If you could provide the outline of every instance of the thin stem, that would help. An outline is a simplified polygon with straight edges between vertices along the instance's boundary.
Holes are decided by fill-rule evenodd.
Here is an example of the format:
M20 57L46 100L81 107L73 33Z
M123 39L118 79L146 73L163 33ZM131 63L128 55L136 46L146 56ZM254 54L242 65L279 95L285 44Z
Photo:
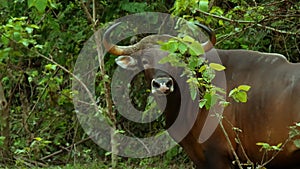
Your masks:
M243 168L238 156L235 151L231 142L228 134L223 125L222 120L223 119L221 119L219 124L224 134L226 139L233 154L236 162L239 168L239 169L243 169ZM222 118L221 116L220 118Z
M207 16L211 16L211 17L219 19L233 23L244 24L252 24L262 28L270 30L276 32L284 34L295 35L299 35L300 33L300 32L293 32L282 30L277 29L272 27L266 26L261 24L256 21L250 21L240 20L236 20L230 19L225 17L212 14L210 14L210 13L199 10L196 11Z

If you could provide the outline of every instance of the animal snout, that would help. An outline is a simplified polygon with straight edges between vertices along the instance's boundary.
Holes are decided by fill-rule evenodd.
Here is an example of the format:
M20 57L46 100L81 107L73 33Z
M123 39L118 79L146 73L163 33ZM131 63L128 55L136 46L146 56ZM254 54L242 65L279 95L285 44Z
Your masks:
M151 85L151 92L154 94L161 94L166 95L174 91L174 83L172 79L173 78L165 77L159 77L161 78L156 78L152 80Z

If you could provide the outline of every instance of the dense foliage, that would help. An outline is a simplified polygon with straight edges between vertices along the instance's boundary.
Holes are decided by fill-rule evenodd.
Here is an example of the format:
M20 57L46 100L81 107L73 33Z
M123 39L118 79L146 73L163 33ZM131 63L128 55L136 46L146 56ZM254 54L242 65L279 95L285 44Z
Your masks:
M0 166L10 165L31 167L73 163L85 163L99 160L109 165L110 156L90 140L81 128L77 120L72 101L71 74L78 55L86 40L92 35L94 30L120 17L139 12L154 11L172 13L188 20L200 22L210 26L217 34L218 40L217 47L225 49L237 48L279 53L284 54L291 62L299 62L300 58L300 24L300 2L296 0L263 0L242 1L232 0L178 0L174 1L164 0L155 1L151 0L144 1L140 0L133 1L125 0L103 0L99 1L85 0L73 0L69 1L57 0L1 0L0 5L1 22L0 29L0 81L3 87L7 104L4 108L0 108ZM150 159L129 159L126 165L159 166L154 164L159 162L166 166L177 166L181 163L187 166L192 166L180 147L176 147L168 152L158 157ZM141 109L147 106L143 100L148 89L138 77L134 84L132 96L136 105ZM147 126L132 123L116 114L117 126L124 130L124 126L129 127L137 136L144 136L148 134ZM99 75L96 91L97 95L105 95L102 82L103 77ZM108 60L105 65L108 75L115 69L114 60ZM163 127L163 118L151 125L152 129L159 130ZM98 102L105 102L104 98ZM128 159L120 159L124 161Z

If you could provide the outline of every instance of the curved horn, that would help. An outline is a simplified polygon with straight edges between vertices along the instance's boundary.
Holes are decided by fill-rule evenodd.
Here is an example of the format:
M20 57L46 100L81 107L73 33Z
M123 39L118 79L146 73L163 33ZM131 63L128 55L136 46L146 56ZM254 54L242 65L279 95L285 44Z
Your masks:
M151 35L147 37L146 37L139 42L133 45L125 46L119 46L111 43L110 39L110 35L113 30L119 25L122 23L118 22L106 30L104 34L103 43L104 47L108 50L109 53L119 56L120 55L129 55L141 49L150 44L157 43L158 40L166 41L173 36L167 35ZM214 46L216 42L216 38L215 34L211 29L204 25L198 23L195 23L198 27L202 28L209 36L209 40L206 42L202 44L204 51L206 52L212 49Z
M119 46L111 43L110 39L110 35L113 30L119 25L122 23L120 22L117 23L113 25L108 29L106 31L104 34L103 44L109 53L119 56L122 55L129 55L133 53L138 51L138 50L146 48L148 45L148 47L151 45L156 44L160 41L167 41L174 36L166 35L150 35L144 38L137 43L133 45L125 46Z
M214 31L206 26L202 24L196 23L195 23L198 27L202 28L209 36L209 40L206 42L202 44L204 51L206 52L212 49L216 43L216 37Z
M110 27L110 28L106 30L103 36L103 44L107 51L112 54L119 56L120 55L129 55L134 52L138 51L140 47L139 43L135 44L136 45L124 46L119 46L111 43L110 36L111 32L119 25L122 23L120 22L118 22Z

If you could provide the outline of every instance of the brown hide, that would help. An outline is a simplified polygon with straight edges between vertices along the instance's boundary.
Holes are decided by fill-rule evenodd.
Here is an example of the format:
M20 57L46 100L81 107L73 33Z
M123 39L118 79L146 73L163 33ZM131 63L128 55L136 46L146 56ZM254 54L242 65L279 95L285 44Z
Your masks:
M242 163L247 162L242 150L242 145L249 159L255 164L261 164L263 159L267 160L271 158L273 151L264 156L264 152L260 151L260 147L255 144L258 142L264 142L273 145L283 143L288 139L289 127L300 121L300 64L290 64L282 55L242 50L217 50L213 49L204 55L210 61L218 55L222 63L226 68L225 73L225 77L228 95L230 90L240 85L250 85L251 89L248 93L248 103L237 103L230 98L226 99L232 103L224 109L223 117L223 123L234 149ZM186 82L187 78L182 76L182 69L173 67L169 64L158 64L159 60L168 55L167 51L162 51L156 43L149 43L147 42L162 38L167 41L170 36L152 36L145 38L138 43L127 47L117 46L109 42L109 34L118 23L105 33L104 45L108 51L116 55L126 55L121 56L116 59L117 64L126 69L131 69L135 68L144 70L146 79L150 83L158 76L170 76L175 80L174 91L165 96L155 96L158 104L166 102L159 102L167 97L167 104L164 111L166 118L166 122L169 133L183 148L195 164L198 169L229 169L238 168L233 163L235 159L223 132L219 125L209 139L202 143L199 142L200 132L208 126L204 125L207 118L212 121L214 117L208 115L209 112L205 109L198 110L198 103L191 100L189 88ZM284 148L266 167L269 169L300 169L300 151L290 141ZM235 142L236 135L231 126L241 129L239 136L241 143L239 144ZM210 49L211 45L207 44L205 49ZM185 130L189 133L185 136Z
M246 158L242 152L241 145L243 146L249 159L256 164L260 164L263 157L263 151L259 151L260 147L255 144L258 142L265 142L274 145L285 142L288 138L289 129L288 126L294 125L294 123L300 121L300 64L296 64L288 63L285 58L281 55L242 50L217 50L220 58L223 64L226 68L225 72L228 91L242 84L250 85L251 89L248 93L248 103L235 103L232 99L228 98L231 103L225 110L223 123L228 133L234 148L242 162L246 162ZM202 127L203 121L207 114L207 110L200 110L197 120L194 125L188 136L179 143L181 145L199 169L228 169L237 167L231 164L235 160L222 131L219 126L207 142L200 144L197 140L199 137L199 131ZM267 166L267 169L291 169L300 168L300 151L290 142L284 148ZM237 144L234 140L236 136L229 122L234 126L242 130L239 136L241 140L241 144ZM266 158L272 157L272 152L270 152ZM209 52L205 55L208 59L211 53Z

